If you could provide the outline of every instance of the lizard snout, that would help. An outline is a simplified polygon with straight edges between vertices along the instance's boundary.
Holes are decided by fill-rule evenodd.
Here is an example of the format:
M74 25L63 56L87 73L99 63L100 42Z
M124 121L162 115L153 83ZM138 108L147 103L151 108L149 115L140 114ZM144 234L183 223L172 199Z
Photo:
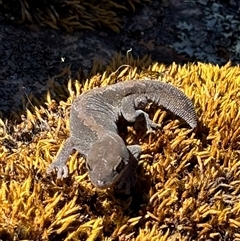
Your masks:
M107 183L104 181L98 180L97 183L97 187L100 189L105 189L107 187Z
M112 179L114 178L99 178L97 179L90 176L91 182L92 180L93 185L99 189L103 190L104 189L110 188L110 187L114 186L117 180L116 178Z
M100 180L97 180L96 184L95 182L95 185L97 188L102 190L105 189L109 188L111 186L109 182Z

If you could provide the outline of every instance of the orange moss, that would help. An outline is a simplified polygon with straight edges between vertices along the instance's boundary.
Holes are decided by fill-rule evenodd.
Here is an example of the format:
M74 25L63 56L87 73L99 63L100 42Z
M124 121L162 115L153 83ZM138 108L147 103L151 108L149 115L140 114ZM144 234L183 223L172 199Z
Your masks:
M151 65L145 70L140 69L128 59L127 66L119 68L123 62L115 60L102 75L95 75L83 85L78 82L69 81L68 89L69 95L68 101L57 104L48 94L46 106L37 108L33 111L28 111L20 124L15 124L0 122L1 139L0 152L0 239L63 240L194 240L221 239L232 240L240 238L240 166L239 162L240 156L240 68L228 65L221 67L199 63L180 66L173 64L168 67L158 63ZM182 90L192 99L199 118L199 125L194 133L178 118L174 117L165 110L150 107L149 112L154 121L162 123L163 128L147 135L143 133L137 133L130 128L123 134L127 142L132 144L137 143L141 145L143 150L138 170L139 180L130 198L110 190L102 191L96 190L89 181L83 161L76 152L69 159L70 177L64 181L56 180L55 174L46 176L46 169L53 159L60 146L69 134L69 109L74 98L88 89L134 78L141 79L158 75L158 79L171 83Z

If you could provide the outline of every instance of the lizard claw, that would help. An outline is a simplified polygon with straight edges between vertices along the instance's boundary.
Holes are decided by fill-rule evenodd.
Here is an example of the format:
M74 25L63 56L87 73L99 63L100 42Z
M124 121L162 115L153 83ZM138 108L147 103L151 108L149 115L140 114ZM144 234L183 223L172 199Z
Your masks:
M162 127L162 125L160 124L158 124L149 119L147 120L145 121L147 121L146 126L148 134L149 133L154 131L154 129L158 129Z
M60 165L56 163L52 163L48 169L47 168L47 173L49 174L55 169L57 169L57 179L61 179L62 177L64 178L68 177L68 169L66 165Z

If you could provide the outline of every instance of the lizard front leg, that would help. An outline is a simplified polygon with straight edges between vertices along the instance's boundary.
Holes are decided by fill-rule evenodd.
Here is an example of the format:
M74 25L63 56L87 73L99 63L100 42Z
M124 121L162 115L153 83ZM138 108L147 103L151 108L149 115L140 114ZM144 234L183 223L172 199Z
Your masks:
M129 145L127 147L129 151L129 160L128 167L122 175L120 180L117 185L118 189L122 189L122 188L125 184L125 192L126 194L130 194L130 189L136 184L137 178L136 171L137 167L141 152L141 147L138 145Z
M146 125L147 131L151 131L154 129L161 127L161 125L156 123L155 123L150 119L148 114L142 110L146 105L148 102L145 96L139 96L134 99L133 95L128 97L125 97L122 101L121 112L125 120L126 119L128 122L133 123L138 123L141 119L142 116Z
M66 165L67 160L68 158L75 146L74 141L75 138L71 137L69 137L66 141L61 149L58 153L55 161L51 164L47 170L47 172L48 174L52 172L56 167L57 170L57 179L64 178L68 177L68 168Z

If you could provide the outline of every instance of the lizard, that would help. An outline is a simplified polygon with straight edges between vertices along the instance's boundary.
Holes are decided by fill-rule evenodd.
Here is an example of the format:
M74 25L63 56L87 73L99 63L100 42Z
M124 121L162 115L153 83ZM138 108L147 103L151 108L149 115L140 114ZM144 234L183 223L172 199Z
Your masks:
M68 169L66 163L69 156L74 149L80 152L86 160L86 165L92 184L99 189L107 189L116 186L121 190L125 184L125 192L129 193L131 188L136 184L136 170L140 157L141 149L140 145L126 145L124 141L119 135L118 130L117 123L120 117L124 118L128 123L136 123L141 117L145 123L147 131L151 131L161 125L152 121L144 110L147 104L152 102L158 106L162 106L187 122L193 130L197 125L197 116L192 101L179 89L170 84L161 81L153 80L130 80L106 86L97 88L87 91L80 95L73 101L70 112L70 137L66 139L65 143L58 153L55 160L48 168L47 173L51 173L53 169L57 169L57 179L68 177Z

